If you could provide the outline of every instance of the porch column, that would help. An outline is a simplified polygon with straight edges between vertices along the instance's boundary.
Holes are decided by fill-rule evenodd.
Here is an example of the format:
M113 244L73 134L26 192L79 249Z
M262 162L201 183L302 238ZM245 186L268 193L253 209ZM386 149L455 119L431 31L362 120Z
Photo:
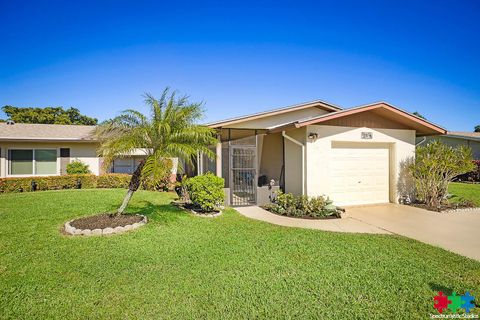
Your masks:
M216 145L216 174L218 177L222 177L222 144L220 140L219 141Z

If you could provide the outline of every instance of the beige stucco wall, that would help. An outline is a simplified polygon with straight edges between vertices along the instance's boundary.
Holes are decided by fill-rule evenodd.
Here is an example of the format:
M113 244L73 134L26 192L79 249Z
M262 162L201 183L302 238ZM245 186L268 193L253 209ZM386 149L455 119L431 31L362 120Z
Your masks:
M277 185L279 182L283 161L283 151L282 138L281 133L274 133L274 134L263 135L262 152L257 155L262 158L260 158L259 176L266 175L269 180L274 179Z
M302 110L292 111L281 114L265 117L257 119L234 124L227 126L222 127L224 128L262 129L267 129L276 126L284 124L301 119L322 115L328 113L327 111L314 107L310 107Z
M333 143L342 143L346 146L364 145L368 143L388 147L390 151L390 202L398 202L399 177L402 173L402 162L415 156L415 130L358 128L346 127L313 125L307 127L306 134L317 133L319 137L315 140L308 139L306 146L306 193L310 196L328 195L330 191L331 179L329 174L331 149ZM361 139L361 132L372 132L372 140L365 140Z
M298 145L291 141L285 138L285 192L300 195L302 194L302 148ZM287 131L286 134L301 143L305 144L306 138L306 127L301 128ZM305 187L307 186L306 181L308 179L305 179Z
M96 155L97 144L93 143L48 143L26 142L6 142L2 141L0 144L1 151L0 158L0 177L8 177L7 162L7 155L8 149L22 148L27 149L39 149L43 148L52 149L57 149L57 174L60 174L60 148L70 148L70 161L77 159L89 165L89 168L92 173L98 175L100 172L100 160Z
M471 148L472 150L473 155L474 159L480 159L480 141L469 140L465 139L449 137L445 136L435 136L431 137L427 137L426 139L426 143L433 140L439 140L448 145L454 147L461 145L467 146ZM419 137L421 138L417 138L417 141L421 141L423 138Z

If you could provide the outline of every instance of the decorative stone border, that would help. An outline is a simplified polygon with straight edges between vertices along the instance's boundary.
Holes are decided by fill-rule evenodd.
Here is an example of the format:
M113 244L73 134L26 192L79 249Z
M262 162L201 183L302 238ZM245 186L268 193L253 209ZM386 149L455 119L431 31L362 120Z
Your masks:
M206 218L214 218L219 216L223 214L223 210L220 211L216 213L209 214L205 214L199 213L193 210L189 210L196 216Z
M133 224L124 226L120 226L113 228L108 227L103 229L78 229L70 225L70 223L77 219L71 220L65 223L64 228L65 233L74 236L98 236L115 234L124 233L124 232L139 228L147 223L147 217L143 215L137 215L143 217L141 221Z
M479 210L480 213L480 207L474 207L472 208L466 208L454 209L442 211L439 213L467 213L471 211Z

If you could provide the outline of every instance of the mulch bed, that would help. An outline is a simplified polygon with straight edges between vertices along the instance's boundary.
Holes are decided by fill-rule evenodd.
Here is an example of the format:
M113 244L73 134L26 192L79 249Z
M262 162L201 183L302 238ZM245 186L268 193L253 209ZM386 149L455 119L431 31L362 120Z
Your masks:
M278 213L267 210L265 210L276 215L291 218L301 219L316 220L324 220L337 219L341 219L340 217L332 216L317 217L307 216L291 216L279 214Z
M435 212L440 212L453 210L475 208L475 205L468 203L457 203L453 204L447 203L448 204L443 204L439 207L435 208L430 207L423 203L416 202L409 204L409 205L427 210Z
M188 203L176 201L172 201L171 203L176 206L187 210L192 210L199 214L206 214L204 215L211 214L215 214L220 212L219 210L209 211L207 212L196 206L191 203Z
M337 219L341 219L341 217L333 216L334 215L328 216L314 217L306 215L304 216L292 216L280 214L276 212L268 210L269 209L261 205L261 208L269 212L277 215L280 216L286 217L299 219L318 220L324 220ZM338 208L343 212L345 212L345 209L341 208Z
M109 214L101 214L99 215L86 217L77 219L71 222L70 225L78 229L91 229L89 230L98 229L113 228L118 227L122 227L136 223L142 221L143 217L138 215L124 215L112 216Z

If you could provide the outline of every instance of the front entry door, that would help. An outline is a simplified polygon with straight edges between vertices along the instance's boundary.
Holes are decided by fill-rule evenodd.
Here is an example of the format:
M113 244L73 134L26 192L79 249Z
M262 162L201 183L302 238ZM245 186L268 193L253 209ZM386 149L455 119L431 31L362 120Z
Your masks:
M237 206L256 205L256 189L257 173L256 146L230 145L230 186L231 206Z

